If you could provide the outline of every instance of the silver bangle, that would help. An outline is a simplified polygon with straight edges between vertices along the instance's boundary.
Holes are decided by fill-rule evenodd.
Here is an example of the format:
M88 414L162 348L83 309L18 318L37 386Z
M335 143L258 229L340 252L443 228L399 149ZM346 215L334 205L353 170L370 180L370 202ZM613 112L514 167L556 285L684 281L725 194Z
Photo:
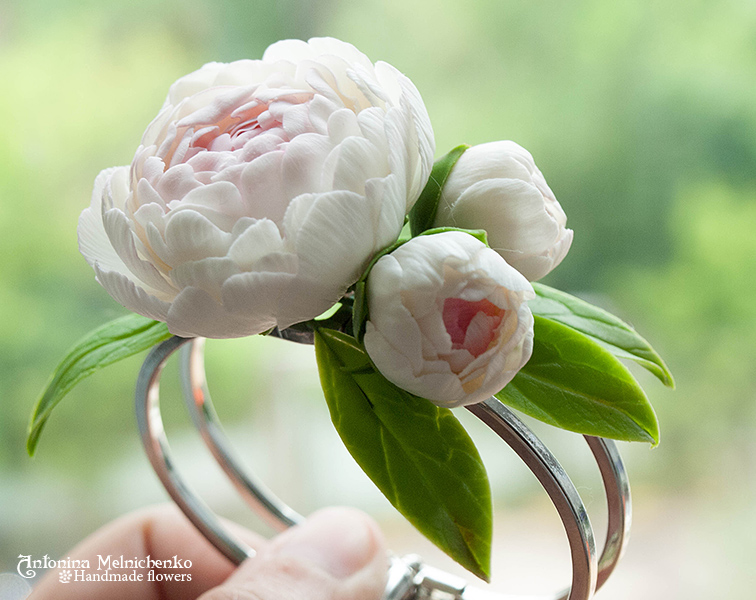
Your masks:
M206 382L204 366L204 340L174 337L157 345L147 356L138 377L136 391L136 416L145 451L158 477L173 500L203 535L235 565L254 556L254 550L229 533L210 509L183 480L175 468L162 422L159 401L159 381L162 368L169 357L182 346L181 373L182 388L192 421L216 460L246 502L275 529L282 530L304 519L243 468L224 434L211 400ZM569 589L550 597L557 600L587 600L604 584L621 557L628 538L631 511L628 479L616 445L610 440L585 436L601 473L607 500L609 525L601 557L597 562L593 533L586 510L571 480L551 452L520 419L494 397L487 401L467 408L506 442L520 457L541 483L557 510L568 537L572 562L572 582ZM518 600L513 596L481 590L470 586L462 579L424 564L419 557L412 555L400 558L392 556L383 600L413 600L443 598L459 600ZM305 332L286 330L272 335L302 343L311 343L311 337Z

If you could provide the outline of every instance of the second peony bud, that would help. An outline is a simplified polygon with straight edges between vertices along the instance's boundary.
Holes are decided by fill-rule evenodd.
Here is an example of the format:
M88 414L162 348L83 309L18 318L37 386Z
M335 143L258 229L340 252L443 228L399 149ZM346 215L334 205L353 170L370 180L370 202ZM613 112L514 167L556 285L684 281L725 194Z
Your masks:
M444 407L462 406L483 401L503 388L530 358L533 340L533 317L526 303L535 296L532 287L525 277L507 263L504 259L473 236L463 232L453 231L416 237L376 262L367 280L367 292L369 316L364 342L368 354L381 373L395 385Z
M573 236L572 230L566 229L566 216L529 152L514 142L498 141L474 146L461 156L451 171L443 189L436 216L434 227L452 226L462 228L487 230L489 245L531 282L543 277L561 262L569 250Z

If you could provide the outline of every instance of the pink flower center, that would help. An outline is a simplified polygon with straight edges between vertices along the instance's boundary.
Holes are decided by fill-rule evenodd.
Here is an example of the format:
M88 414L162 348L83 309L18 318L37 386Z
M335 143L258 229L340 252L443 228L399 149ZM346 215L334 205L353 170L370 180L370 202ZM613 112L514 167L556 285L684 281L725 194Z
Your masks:
M498 328L507 310L498 307L486 299L475 302L471 302L458 298L448 298L444 300L443 313L443 319L445 327L451 338L453 349L466 349L476 358L489 348L495 337Z
M222 120L205 128L204 132L194 138L190 144L190 149L199 151L202 149L210 151L234 151L242 148L248 140L265 131L275 128L277 132L282 133L282 123L276 119L270 118L262 122L257 118L264 114L269 116L268 105L261 103L240 113L225 116Z

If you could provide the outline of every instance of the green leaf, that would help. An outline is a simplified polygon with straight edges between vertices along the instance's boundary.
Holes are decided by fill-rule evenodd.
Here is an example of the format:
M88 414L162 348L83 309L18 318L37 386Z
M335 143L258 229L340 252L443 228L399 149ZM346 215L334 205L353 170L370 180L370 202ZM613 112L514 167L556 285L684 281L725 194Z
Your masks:
M645 339L638 334L632 327L610 313L575 297L542 284L532 283L538 297L528 303L533 313L568 326L584 334L601 344L617 357L635 361L652 373L668 387L674 388L674 379L664 361Z
M417 201L409 213L411 230L413 237L431 227L435 219L438 206L442 193L443 188L452 169L458 160L470 146L464 144L454 148L434 163L428 182Z
M489 247L488 236L487 231L480 229L467 229L448 226L443 227L439 227L426 230L417 235L431 235L448 232L462 232L470 235L474 237L484 244Z
M315 347L321 381L333 422L346 447L361 467L387 498L418 530L463 566L485 580L489 579L492 530L492 508L490 488L486 472L476 448L464 429L451 412L397 388L375 370L363 348L349 335L321 328L315 333Z
M658 424L655 413L643 391L625 366L600 345L578 331L550 319L536 316L533 354L528 362L505 388L496 395L502 402L546 423L578 433L629 441L647 441L657 446L659 439Z
M27 441L27 450L30 455L34 454L41 433L53 409L78 382L100 369L144 350L171 336L165 324L134 314L129 314L108 323L92 331L79 341L58 366L35 405L29 427Z
M354 302L352 312L352 320L353 334L356 339L361 340L364 335L364 329L368 314L368 310L366 292L366 280L361 278L355 285L354 294Z

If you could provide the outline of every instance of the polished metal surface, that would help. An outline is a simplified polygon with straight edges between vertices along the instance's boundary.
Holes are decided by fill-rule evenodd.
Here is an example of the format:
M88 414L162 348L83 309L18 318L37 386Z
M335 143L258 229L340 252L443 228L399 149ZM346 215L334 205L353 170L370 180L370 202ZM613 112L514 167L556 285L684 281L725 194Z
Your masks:
M173 466L160 415L158 391L160 371L167 358L178 348L191 341L182 351L181 370L182 387L191 419L218 463L250 506L276 529L281 530L299 522L304 518L289 507L242 467L223 432L209 394L204 370L203 339L190 340L174 337L158 345L146 359L139 377L136 396L138 421L145 449L156 472L172 498L198 528L224 555L237 564L255 552L226 532L210 509L183 482ZM624 551L630 524L630 499L627 475L615 444L609 440L585 436L601 472L607 499L609 525L601 557L597 562L592 530L585 508L574 486L555 457L524 423L494 397L487 401L467 408L502 438L521 458L532 471L549 495L557 510L567 534L573 566L572 584L565 592L547 597L551 600L588 600L608 578ZM469 586L461 579L423 564L415 555L401 558L392 557L384 600L413 600L443 598L461 600L520 600L527 597L505 595L482 590ZM272 335L301 343L312 343L306 332L274 331Z
M190 345L183 348L180 357L180 368L182 388L187 409L195 426L216 460L247 504L264 519L274 529L281 531L305 519L279 499L258 479L242 468L240 460L228 442L213 405L207 385L204 364L204 339L198 338Z
M600 588L610 576L624 553L629 537L632 518L631 497L628 477L616 444L611 440L589 436L584 436L599 467L605 491L608 511L608 526L604 545L599 562L596 589Z
M239 564L244 560L255 555L254 550L226 531L217 517L201 499L185 483L175 468L170 448L165 433L160 412L159 397L159 380L165 362L179 347L193 340L174 336L154 347L147 356L138 376L135 395L137 399L135 403L137 422L144 448L156 474L173 500L201 533L223 554L234 564Z
M593 534L586 510L573 484L555 457L528 427L497 399L493 397L484 402L468 406L467 409L487 425L512 448L531 470L544 488L555 506L565 529L569 542L572 561L572 583L566 598L572 600L579 598L590 598L596 589L597 575L597 564Z

